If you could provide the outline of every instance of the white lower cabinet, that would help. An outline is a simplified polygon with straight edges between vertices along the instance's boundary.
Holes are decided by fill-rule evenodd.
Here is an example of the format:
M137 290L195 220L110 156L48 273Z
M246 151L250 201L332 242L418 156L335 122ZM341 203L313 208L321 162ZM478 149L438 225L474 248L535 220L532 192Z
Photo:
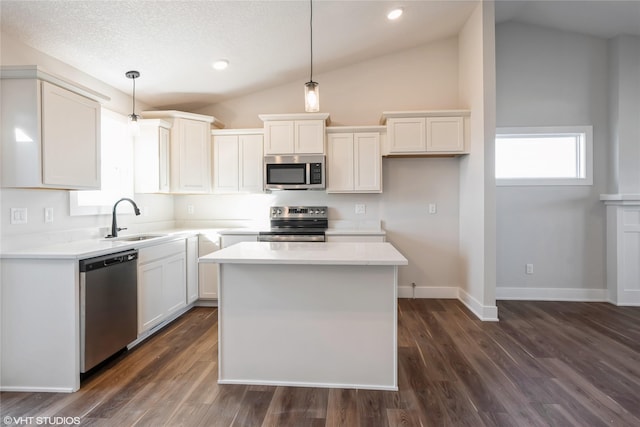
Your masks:
M138 268L138 335L146 331L164 320L180 309L187 305L187 293L186 254L185 239L139 249Z
M237 243L244 242L256 242L258 238L257 232L255 233L231 234L225 234L221 235L221 247L224 248L228 247Z
M201 263L198 265L199 283L199 298L202 300L212 300L218 298L218 264L212 263ZM218 236L208 236L202 233L199 237L199 247L198 253L199 257L209 254L220 249L219 238Z
M187 264L186 269L187 279L187 304L190 304L196 301L199 297L199 268L198 264L199 250L199 236L193 236L186 239L186 256Z
M349 234L333 235L326 235L326 242L356 242L360 243L375 242L385 242L385 235L377 234Z

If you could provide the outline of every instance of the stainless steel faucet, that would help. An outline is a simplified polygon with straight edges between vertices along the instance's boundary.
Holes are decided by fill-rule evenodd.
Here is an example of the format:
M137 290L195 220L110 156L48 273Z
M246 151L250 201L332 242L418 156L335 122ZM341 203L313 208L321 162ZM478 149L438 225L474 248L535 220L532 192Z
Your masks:
M116 208L119 203L123 201L129 201L133 206L136 217L140 215L140 211L136 204L132 199L128 198L122 198L116 202L113 207L112 218L112 222L111 235L107 236L107 238L114 238L118 236L118 231L125 230L127 228L118 228L116 218Z

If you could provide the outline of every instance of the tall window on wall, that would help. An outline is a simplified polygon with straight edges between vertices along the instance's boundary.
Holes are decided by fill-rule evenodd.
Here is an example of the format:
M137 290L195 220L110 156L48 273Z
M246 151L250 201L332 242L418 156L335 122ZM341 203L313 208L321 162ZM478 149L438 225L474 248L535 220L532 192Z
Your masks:
M133 197L134 190L133 173L133 140L126 116L102 108L101 121L101 190L93 191L70 191L70 215L90 215L111 213L112 206L119 199L123 197Z
M496 133L496 156L495 161L496 181L497 185L507 186L511 185L532 186L593 185L593 167L592 126L573 126L571 127L538 127L516 128L497 128Z

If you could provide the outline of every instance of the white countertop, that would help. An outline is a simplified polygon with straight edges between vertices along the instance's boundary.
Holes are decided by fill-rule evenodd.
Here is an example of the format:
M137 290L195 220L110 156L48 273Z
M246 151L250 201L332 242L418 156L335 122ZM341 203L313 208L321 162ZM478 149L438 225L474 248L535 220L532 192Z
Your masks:
M379 229L361 229L339 228L328 228L325 232L326 235L378 235L382 236L386 235L386 231ZM235 228L223 229L219 231L219 235L256 235L262 231L268 231L268 227L266 228Z
M208 230L163 230L155 232L141 233L134 234L164 235L152 239L137 241L129 241L99 238L73 241L11 251L5 251L0 254L0 258L11 259L84 259L114 253L131 249L137 249L184 238L206 232ZM127 237L127 234L121 234L120 237Z
M388 242L373 242L364 244L351 242L242 242L220 250L199 258L199 262L206 263L263 264L303 264L326 265L408 265L408 260Z

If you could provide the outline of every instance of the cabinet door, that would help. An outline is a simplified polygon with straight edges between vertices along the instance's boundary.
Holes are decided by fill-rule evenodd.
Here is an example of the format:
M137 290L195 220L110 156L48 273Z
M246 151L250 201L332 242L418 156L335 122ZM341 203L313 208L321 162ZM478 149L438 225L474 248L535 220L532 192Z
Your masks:
M186 283L187 295L187 304L190 304L198 299L199 290L198 287L199 274L198 269L198 236L188 237L186 241L186 258L187 262L186 269L186 277L187 285Z
M351 192L354 188L354 135L351 133L339 133L337 134L330 134L328 137L327 174L327 192Z
M164 309L165 315L169 315L186 306L187 291L186 286L186 258L184 252L164 260L164 272L163 283Z
M264 154L290 154L294 153L294 121L266 121L264 124Z
M169 171L170 130L167 128L154 123L146 123L143 119L140 124L140 133L135 137L134 151L135 165L134 169L135 179L135 193L168 193L170 190Z
M299 121L295 121L295 144L294 153L299 154L325 154L324 146L325 124L324 120L301 120Z
M99 189L101 172L100 165L100 107L99 103L46 82L42 82L42 156L43 184L51 186L69 189Z
M158 261L142 265L138 267L138 335L159 323L164 318L165 308L163 293L163 265L162 261Z
M381 177L380 135L376 133L356 133L354 136L354 192L382 192Z
M166 193L170 192L170 130L164 127L160 127L158 136L159 140L159 151L158 155L159 159L158 176L159 185L158 186L158 191L162 193Z
M210 189L210 123L193 120L179 118L174 121L172 131L171 146L172 166L171 171L172 191L184 193L207 193Z
M218 264L212 263L198 263L199 275L199 299L217 299L218 281ZM213 252L219 249L219 245L202 235L199 238L199 256L203 256Z
M214 137L213 141L214 147L214 154L213 158L214 164L213 172L214 178L214 191L218 193L234 193L238 191L239 161L239 148L238 143L239 137L236 135L221 135Z
M425 132L426 122L425 118L393 118L387 120L389 153L426 152L426 134Z
M238 190L241 192L250 192L255 193L263 191L263 139L262 135L241 135L239 138L239 163Z
M459 152L464 151L464 129L462 117L426 117L427 143L427 151L432 152Z

